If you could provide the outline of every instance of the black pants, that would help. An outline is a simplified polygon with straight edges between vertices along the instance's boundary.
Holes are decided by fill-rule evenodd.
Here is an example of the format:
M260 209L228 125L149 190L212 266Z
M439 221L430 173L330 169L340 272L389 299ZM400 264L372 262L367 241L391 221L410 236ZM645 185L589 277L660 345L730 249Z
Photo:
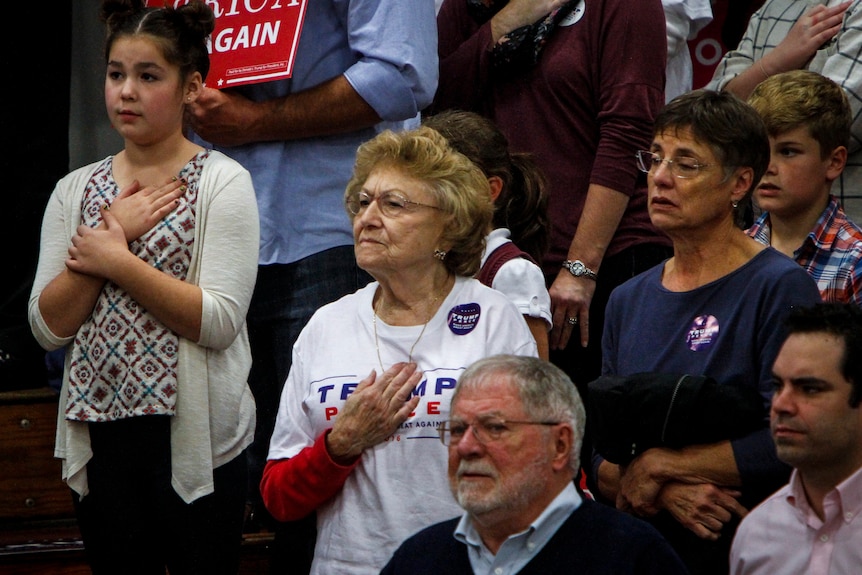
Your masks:
M76 513L88 560L94 575L165 575L166 566L172 575L234 575L238 572L247 480L247 461L244 453L214 470L215 492L186 504L171 487L170 434L170 417L146 416L105 423L90 423L90 434L93 457L87 464L89 492L81 501L73 492Z

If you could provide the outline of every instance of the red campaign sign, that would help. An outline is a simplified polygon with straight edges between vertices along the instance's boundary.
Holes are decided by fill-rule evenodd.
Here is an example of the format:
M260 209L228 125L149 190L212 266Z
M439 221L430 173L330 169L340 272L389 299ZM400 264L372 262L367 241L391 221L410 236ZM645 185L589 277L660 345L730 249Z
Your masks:
M712 80L716 68L721 59L729 49L735 49L745 31L752 14L764 4L764 0L712 0L713 20L698 33L697 37L688 43L693 62L693 89L701 88ZM725 41L731 42L731 46L726 46Z
M693 64L693 89L701 88L711 81L716 67L727 49L724 44L722 37L722 32L726 17L728 0L714 0L712 4L713 20L698 33L697 37L688 42Z
M205 0L216 16L215 28L208 44L211 64L206 85L218 89L291 77L308 0ZM175 6L187 4L190 0L147 0L146 5L153 7L160 7L171 3Z

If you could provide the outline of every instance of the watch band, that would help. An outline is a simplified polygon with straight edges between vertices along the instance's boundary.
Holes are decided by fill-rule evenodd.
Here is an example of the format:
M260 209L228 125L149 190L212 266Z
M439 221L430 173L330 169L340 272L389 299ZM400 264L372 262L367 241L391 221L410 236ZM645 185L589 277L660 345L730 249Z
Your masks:
M562 263L562 267L566 269L575 277L584 277L593 280L597 280L597 274L589 268L580 260L566 260Z

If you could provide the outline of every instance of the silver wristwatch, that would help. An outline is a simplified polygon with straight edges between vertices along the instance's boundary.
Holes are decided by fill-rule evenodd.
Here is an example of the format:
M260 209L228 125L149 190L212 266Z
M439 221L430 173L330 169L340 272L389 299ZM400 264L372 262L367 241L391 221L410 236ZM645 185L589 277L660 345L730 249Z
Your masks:
M578 260L570 261L572 260L567 260L562 263L562 267L566 269L575 277L585 277L595 281L597 278L597 274L586 266L582 261Z

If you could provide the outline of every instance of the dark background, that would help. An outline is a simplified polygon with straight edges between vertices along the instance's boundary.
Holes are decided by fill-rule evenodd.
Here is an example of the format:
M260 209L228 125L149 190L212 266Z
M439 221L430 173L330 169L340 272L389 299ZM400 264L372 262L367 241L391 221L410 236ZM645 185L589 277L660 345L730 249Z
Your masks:
M68 137L70 101L72 0L53 0L48 3L9 3L4 5L8 30L3 35L0 56L4 92L0 135L4 140L2 158L3 183L0 187L2 196L4 223L0 229L4 271L0 283L0 391L45 385L44 353L32 337L27 320L27 303L38 256L41 220L45 205L55 184L69 169ZM24 28L22 35L12 30L20 26Z

